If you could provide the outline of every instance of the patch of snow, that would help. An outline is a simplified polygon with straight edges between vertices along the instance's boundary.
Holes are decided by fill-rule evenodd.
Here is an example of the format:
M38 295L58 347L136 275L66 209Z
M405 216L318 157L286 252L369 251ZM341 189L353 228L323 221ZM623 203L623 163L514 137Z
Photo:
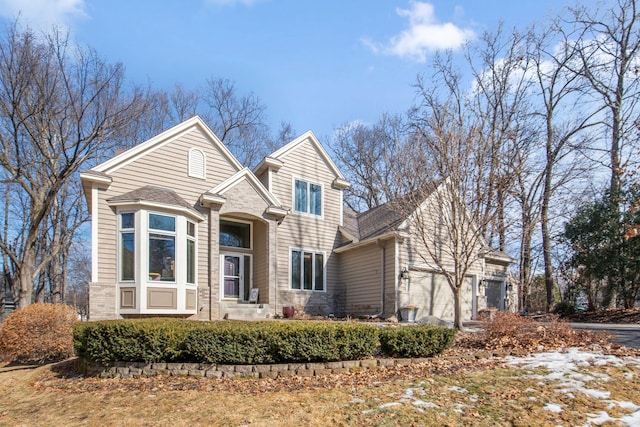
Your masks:
M455 391L461 393L467 393L469 392L465 389L457 386L452 386L447 389L450 391Z
M416 400L412 402L412 405L419 407L434 408L438 408L440 407L436 404L431 402L420 400Z
M545 381L558 383L557 392L563 393L570 398L575 398L574 392L578 392L599 400L609 403L608 409L619 407L633 412L618 418L613 418L605 411L595 414L586 414L588 418L585 427L618 421L627 426L640 426L640 407L637 403L626 401L607 401L611 396L610 392L585 387L588 382L607 382L611 380L609 375L597 373L586 373L584 368L591 366L624 366L640 368L640 358L605 355L600 352L589 352L571 348L563 351L538 353L527 357L506 357L507 365L519 367L526 370L541 368L547 369L549 373L545 375L533 375L531 371L527 371L530 378L546 380L538 383L541 387L547 385ZM562 412L562 406L550 403L544 406L545 410L553 412ZM624 378L630 380L634 378L633 373L624 373ZM527 389L527 391L536 391Z
M379 406L380 409L383 409L400 405L402 404L398 402L388 402L390 403L386 403Z
M473 402L477 402L479 400L479 396L474 394L474 395L469 396L469 401Z
M360 398L354 398L349 402L352 403L358 404L362 403L365 403L366 401Z
M562 406L557 404L549 403L543 407L543 410L549 411L551 412L558 413L562 412Z

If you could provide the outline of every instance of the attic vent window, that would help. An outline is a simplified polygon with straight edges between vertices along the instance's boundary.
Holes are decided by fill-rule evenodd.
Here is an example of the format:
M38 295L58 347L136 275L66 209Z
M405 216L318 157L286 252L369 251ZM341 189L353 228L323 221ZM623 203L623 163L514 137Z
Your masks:
M188 162L188 175L192 177L201 178L203 179L207 177L205 175L206 165L206 161L204 153L200 150L195 148L189 151Z

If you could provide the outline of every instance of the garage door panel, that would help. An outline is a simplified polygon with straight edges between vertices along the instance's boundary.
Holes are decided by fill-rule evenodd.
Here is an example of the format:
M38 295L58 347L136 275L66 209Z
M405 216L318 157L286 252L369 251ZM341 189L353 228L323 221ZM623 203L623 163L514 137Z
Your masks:
M419 307L418 317L429 315L438 317L450 321L454 321L454 298L453 293L444 275L436 273L416 272L412 272L409 287L410 304ZM472 316L472 278L467 278L464 283L461 296L462 310L462 314L463 320L469 320Z

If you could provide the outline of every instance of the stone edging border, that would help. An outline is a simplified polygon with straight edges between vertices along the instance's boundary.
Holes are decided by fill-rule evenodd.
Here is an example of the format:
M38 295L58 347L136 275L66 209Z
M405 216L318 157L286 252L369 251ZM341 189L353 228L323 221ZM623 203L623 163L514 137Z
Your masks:
M208 378L267 378L290 377L294 376L307 377L334 374L338 374L367 369L416 365L433 361L435 358L379 358L371 359L314 363L293 363L246 365L222 365L199 363L176 363L114 362L106 366L102 364L78 359L78 369L88 377L113 378L131 378L150 377L160 375ZM467 359L471 360L510 355L510 352L501 353L481 352L473 355L457 356L451 357L455 359Z

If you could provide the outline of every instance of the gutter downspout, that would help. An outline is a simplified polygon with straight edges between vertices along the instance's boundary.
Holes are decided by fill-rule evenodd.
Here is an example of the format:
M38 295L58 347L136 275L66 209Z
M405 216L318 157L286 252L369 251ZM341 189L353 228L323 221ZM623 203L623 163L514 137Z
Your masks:
M386 254L386 249L379 238L376 241L376 245L381 248L381 305L380 312L374 314L369 317L372 318L376 318L381 316L384 314L385 294L385 278L386 270L385 266Z

